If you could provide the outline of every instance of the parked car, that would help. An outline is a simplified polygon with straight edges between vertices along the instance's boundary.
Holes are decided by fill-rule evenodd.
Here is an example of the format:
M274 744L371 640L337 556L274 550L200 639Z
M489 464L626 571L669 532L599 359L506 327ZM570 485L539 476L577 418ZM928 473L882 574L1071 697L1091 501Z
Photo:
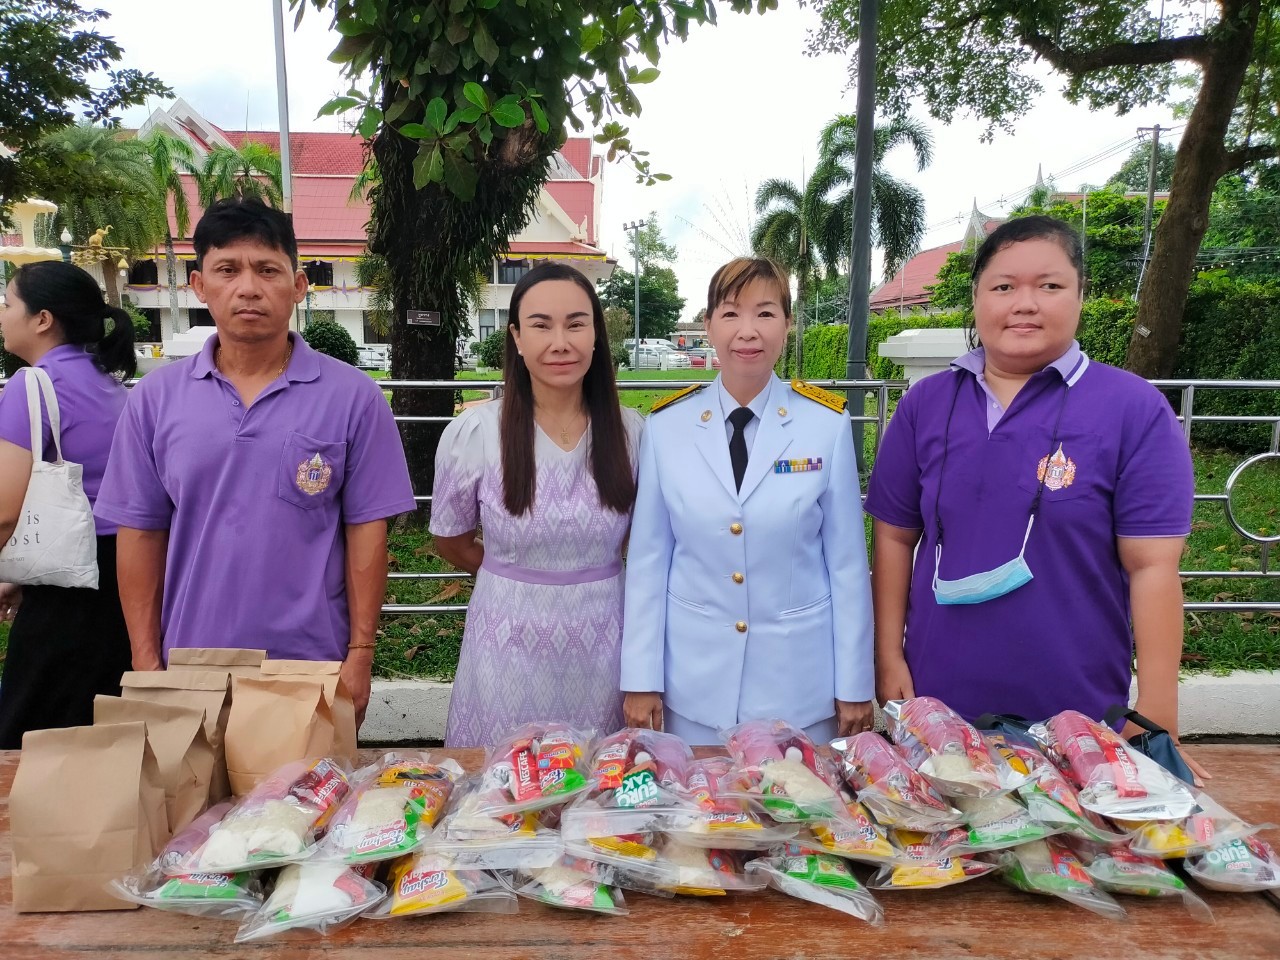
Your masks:
M721 363L713 348L705 347L701 348L691 348L686 352L690 360L691 368L700 369L720 369Z
M357 366L363 369L369 370L390 371L390 346L385 344L368 344L357 347Z
M691 367L690 358L685 354L664 349L658 346L642 345L639 351L638 364L636 364L634 345L628 351L628 366L640 369L686 369Z

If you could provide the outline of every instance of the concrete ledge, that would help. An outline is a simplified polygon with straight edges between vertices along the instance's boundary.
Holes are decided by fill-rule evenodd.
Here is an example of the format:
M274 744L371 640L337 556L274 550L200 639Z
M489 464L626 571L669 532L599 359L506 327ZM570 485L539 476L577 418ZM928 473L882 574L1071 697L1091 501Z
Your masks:
M1184 678L1180 686L1180 725L1182 735L1280 736L1280 672L1250 672L1238 671L1222 677L1200 675ZM452 684L432 681L378 681L374 682L368 714L361 730L361 741L373 743L412 743L443 740Z

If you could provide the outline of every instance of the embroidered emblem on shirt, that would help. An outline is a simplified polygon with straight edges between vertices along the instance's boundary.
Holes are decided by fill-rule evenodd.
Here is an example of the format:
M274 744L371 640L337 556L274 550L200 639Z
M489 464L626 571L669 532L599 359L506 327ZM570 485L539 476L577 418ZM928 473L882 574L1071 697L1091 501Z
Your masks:
M703 383L692 385L660 399L655 402L651 408L651 414L659 412L660 410L679 402L697 393L706 387L708 383Z
M822 458L806 458L804 459L783 459L775 461L773 467L773 472L778 474L791 473L812 472L822 470L823 463Z
M297 488L310 496L314 496L326 490L329 486L332 474L332 468L317 451L311 458L300 463L297 469L295 480Z
M1056 491L1071 486L1074 481L1076 472L1076 465L1074 461L1064 455L1061 442L1055 453L1040 460L1037 467L1037 481L1043 481L1046 488L1051 491Z

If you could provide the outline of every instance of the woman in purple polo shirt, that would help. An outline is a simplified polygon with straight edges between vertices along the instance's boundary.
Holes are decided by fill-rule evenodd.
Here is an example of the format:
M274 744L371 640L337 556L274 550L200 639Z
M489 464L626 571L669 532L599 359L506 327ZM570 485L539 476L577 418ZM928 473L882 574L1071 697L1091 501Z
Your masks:
M1127 702L1136 651L1139 711L1178 735L1178 675L1183 633L1179 560L1191 519L1194 486L1189 449L1173 411L1158 391L1133 374L1088 359L1076 343L1084 289L1083 253L1077 233L1060 221L1038 216L1012 220L997 228L979 248L973 264L974 324L981 347L958 359L949 371L921 380L904 395L889 425L870 480L866 509L875 519L873 576L878 696L882 702L917 695L936 696L970 719L989 711L1042 719L1068 708L1100 718L1111 704Z
M0 330L7 350L50 374L61 415L61 441L65 459L83 465L83 485L91 504L97 497L115 428L126 401L126 390L115 376L130 378L135 370L132 321L128 314L105 303L96 281L82 269L62 262L40 262L21 267L7 286L5 305L0 310ZM91 724L95 694L119 695L121 674L130 669L130 646L117 591L114 526L97 519L99 583L98 590L39 586L0 588L0 615L13 618L0 688L0 749L17 749L26 730ZM0 395L0 544L8 539L16 525L32 470L31 434L23 370L18 370ZM46 459L55 459L47 411L44 416Z
M642 418L633 410L620 408L601 304L589 280L569 266L547 263L531 269L512 292L506 342L503 399L464 410L445 430L438 447L430 525L440 557L476 576L446 728L447 746L487 746L525 721L561 721L608 734L622 725L619 667L623 594L622 549L630 526Z

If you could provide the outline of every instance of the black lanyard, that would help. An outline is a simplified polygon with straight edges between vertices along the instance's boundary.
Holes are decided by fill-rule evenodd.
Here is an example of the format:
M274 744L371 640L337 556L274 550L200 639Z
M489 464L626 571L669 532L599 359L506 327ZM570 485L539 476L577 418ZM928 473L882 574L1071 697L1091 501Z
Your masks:
M943 525L941 519L940 503L942 488L946 473L946 466L949 449L949 432L956 404L964 382L964 370L957 370L956 387L952 397L944 429L944 446L941 467L935 499L935 520L938 545L943 541ZM1059 444L1061 423L1070 387L1064 378L1064 389L1053 431L1050 450L1044 471L1040 474L1038 486L1031 506L1029 519L1037 516L1039 510L1043 492L1049 469L1049 461L1053 456Z

